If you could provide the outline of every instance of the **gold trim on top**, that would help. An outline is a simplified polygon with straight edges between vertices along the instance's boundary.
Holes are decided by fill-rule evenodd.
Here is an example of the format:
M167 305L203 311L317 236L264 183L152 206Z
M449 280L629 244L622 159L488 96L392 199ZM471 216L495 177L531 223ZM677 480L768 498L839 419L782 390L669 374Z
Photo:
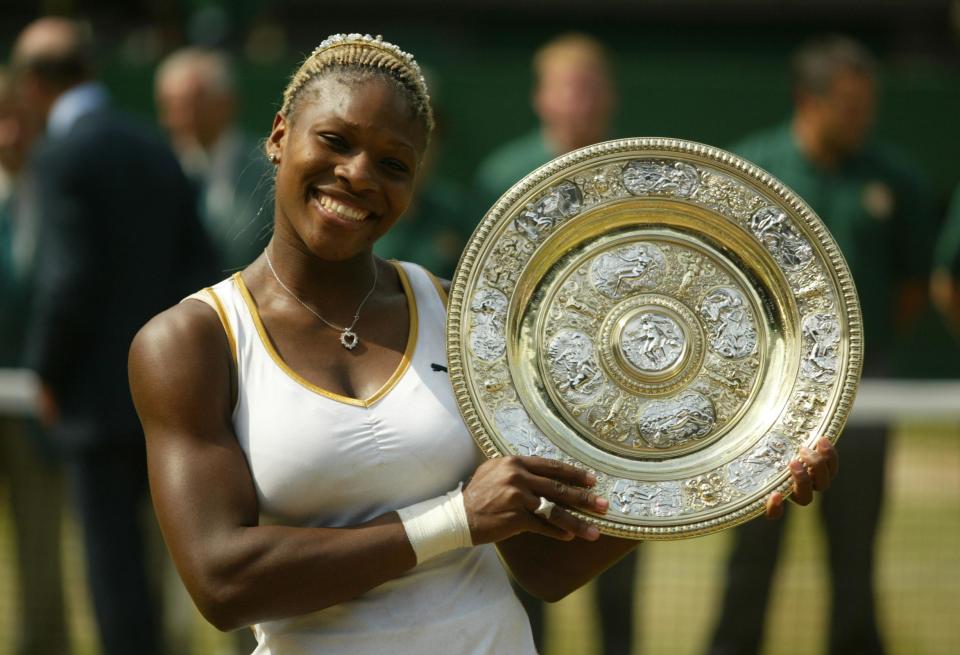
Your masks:
M237 343L232 329L226 315L224 307L213 287L208 287L203 290L213 301L213 308L217 314L225 332L233 359L235 366L238 362Z
M365 408L373 405L393 389L408 369L415 350L418 332L418 310L415 296L406 273L399 263L391 261L398 274L407 300L409 316L409 330L405 350L397 367L393 373L375 393L366 399L355 398L335 393L322 388L308 381L287 365L276 350L264 327L254 300L239 273L234 274L233 278L247 306L264 348L280 369L301 386L317 394L341 403Z
M446 308L448 303L448 294L446 290L443 286L438 278L430 271L426 271L429 277L433 283L439 295L444 307Z
M225 333L234 363L237 364L237 347L235 338L231 327L227 319L224 308L218 296L212 287L208 287L191 294L182 300L184 301L194 299L206 305L215 311L222 326Z

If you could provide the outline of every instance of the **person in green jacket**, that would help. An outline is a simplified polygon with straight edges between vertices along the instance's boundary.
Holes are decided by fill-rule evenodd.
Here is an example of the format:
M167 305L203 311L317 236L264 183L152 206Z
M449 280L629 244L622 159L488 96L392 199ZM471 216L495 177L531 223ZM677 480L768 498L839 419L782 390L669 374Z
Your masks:
M611 122L617 106L617 98L610 57L605 47L592 37L577 32L558 36L540 48L533 58L535 86L532 96L532 107L539 121L537 128L495 150L480 163L473 183L478 202L486 210L517 181L540 166L563 154L610 138Z
M877 83L876 64L863 45L840 35L815 39L797 50L793 60L793 115L787 123L746 138L732 150L777 177L811 205L832 233L851 269L862 305L865 344L864 377L888 375L897 338L923 307L925 283L929 275L933 221L931 201L918 167L897 151L870 138L875 112ZM825 523L832 588L829 652L833 655L884 652L876 623L874 600L874 542L884 494L884 469L888 430L886 426L847 425L837 446L850 464L820 508ZM762 644L764 615L783 532L782 522L750 522L735 531L722 612L715 627L710 654L758 653Z

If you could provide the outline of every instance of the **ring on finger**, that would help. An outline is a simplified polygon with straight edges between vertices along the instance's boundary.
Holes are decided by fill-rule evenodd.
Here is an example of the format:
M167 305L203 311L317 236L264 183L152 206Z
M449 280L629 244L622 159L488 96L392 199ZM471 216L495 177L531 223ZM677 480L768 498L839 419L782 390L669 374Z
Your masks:
M552 512L556 506L556 504L542 496L540 496L540 502L538 507L534 510L534 514L548 520L551 518Z

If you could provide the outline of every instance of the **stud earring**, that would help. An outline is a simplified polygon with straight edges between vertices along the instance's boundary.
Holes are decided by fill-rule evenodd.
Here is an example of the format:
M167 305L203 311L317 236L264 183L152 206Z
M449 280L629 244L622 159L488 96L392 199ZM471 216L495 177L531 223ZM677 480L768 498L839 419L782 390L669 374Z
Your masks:
M273 164L277 164L279 161L279 156L277 153L273 152L269 154L269 161Z

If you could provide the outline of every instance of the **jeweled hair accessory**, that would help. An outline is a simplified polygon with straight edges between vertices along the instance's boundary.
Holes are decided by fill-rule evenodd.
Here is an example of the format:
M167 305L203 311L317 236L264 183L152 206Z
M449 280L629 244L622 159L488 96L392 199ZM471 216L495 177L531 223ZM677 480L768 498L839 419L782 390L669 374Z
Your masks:
M426 81L419 65L412 54L403 50L396 45L383 39L382 35L375 35L354 33L346 34L341 33L328 36L312 52L310 58L316 57L320 53L334 48L353 45L378 49L387 53L404 62L414 73L416 82L423 88L425 94L429 100Z

